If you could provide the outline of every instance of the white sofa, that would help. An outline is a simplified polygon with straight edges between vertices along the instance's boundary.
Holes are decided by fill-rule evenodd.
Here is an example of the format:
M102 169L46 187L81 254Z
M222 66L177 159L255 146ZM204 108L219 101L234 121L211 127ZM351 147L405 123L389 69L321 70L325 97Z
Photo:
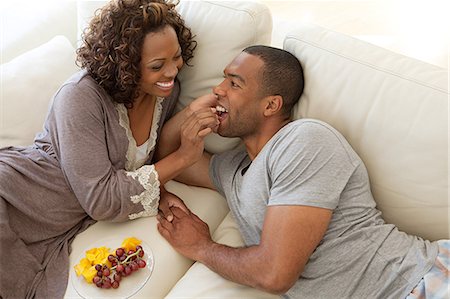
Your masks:
M305 90L300 102L293 112L294 117L317 118L326 121L341 131L362 158L368 168L373 193L386 221L397 225L404 231L432 240L450 237L448 190L448 70L403 56L347 36L313 25L299 22L295 24L273 23L268 9L260 3L243 1L182 1L177 8L197 36L198 46L192 68L185 68L180 75L182 90L180 108L195 97L207 92L222 79L222 69L243 47L254 44L271 44L288 49L300 59L305 71ZM31 144L34 136L41 129L52 95L63 81L77 70L74 60L79 31L96 8L105 2L65 0L47 2L48 8L37 6L30 8L11 6L1 12L4 23L2 45L0 120L0 146ZM73 285L75 275L73 268L83 253L104 238L134 236L143 240L150 246L155 260L153 272L149 281L131 298L276 298L276 296L230 282L217 275L200 263L194 263L175 252L156 230L156 218L150 217L123 223L98 222L77 237L72 246L70 278L65 298L80 298ZM172 181L166 187L183 198L191 209L207 222L215 240L233 246L242 246L242 240L224 199L214 191L188 186ZM236 146L239 141L212 136L207 139L207 149L212 152L219 152ZM114 289L99 294L108 298L114 297ZM25 22L32 25L19 26Z

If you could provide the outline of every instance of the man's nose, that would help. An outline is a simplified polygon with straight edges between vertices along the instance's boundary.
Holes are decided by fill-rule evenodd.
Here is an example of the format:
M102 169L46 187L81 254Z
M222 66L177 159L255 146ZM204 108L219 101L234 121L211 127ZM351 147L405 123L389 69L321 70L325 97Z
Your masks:
M226 92L222 87L223 81L222 83L218 85L213 88L213 93L219 96L225 96Z

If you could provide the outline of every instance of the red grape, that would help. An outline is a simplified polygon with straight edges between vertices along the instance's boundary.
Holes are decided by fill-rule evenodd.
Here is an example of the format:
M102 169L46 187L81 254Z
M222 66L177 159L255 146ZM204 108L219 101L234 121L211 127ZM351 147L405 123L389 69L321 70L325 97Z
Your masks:
M130 268L131 266L132 271L137 271L139 268L138 264L134 261L130 263Z
M119 272L123 272L125 267L121 264L118 264L116 268L116 272L121 273Z
M125 270L124 271L126 275L127 275L131 274L132 270L130 266L125 266Z
M118 248L116 251L117 258L118 257L124 256L122 255L126 252L125 251L123 248Z
M114 280L111 285L113 287L111 288L117 289L119 286L119 281Z
M97 284L97 283L102 281L101 277L97 276L96 275L93 279L93 283L96 284Z
M107 268L103 270L103 275L107 277L110 275L110 270L111 269Z
M146 262L144 260L140 260L136 263L138 263L139 268L145 268L146 266Z
M114 273L113 277L114 281L118 281L119 282L121 280L122 276L118 273Z
M120 286L120 282L123 277L129 276L133 272L138 270L147 266L147 262L143 259L144 255L144 250L141 245L137 245L135 250L131 249L126 252L124 248L120 247L115 250L115 254L110 254L107 258L110 264L96 264L95 269L97 272L96 276L92 279L93 284L100 288L108 289L112 288L116 289ZM111 268L107 266L111 264Z

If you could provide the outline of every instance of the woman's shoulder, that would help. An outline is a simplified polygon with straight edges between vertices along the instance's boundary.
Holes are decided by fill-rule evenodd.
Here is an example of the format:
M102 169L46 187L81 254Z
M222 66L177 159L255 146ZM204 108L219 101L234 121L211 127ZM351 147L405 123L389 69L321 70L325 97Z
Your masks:
M60 91L68 92L83 93L88 93L89 91L99 93L104 93L103 89L92 77L86 70L80 70L67 79L60 87Z
M67 79L56 93L54 97L52 106L54 110L61 111L72 110L83 111L95 109L104 110L104 106L112 106L113 104L108 94L104 90L84 69L72 75L68 80Z

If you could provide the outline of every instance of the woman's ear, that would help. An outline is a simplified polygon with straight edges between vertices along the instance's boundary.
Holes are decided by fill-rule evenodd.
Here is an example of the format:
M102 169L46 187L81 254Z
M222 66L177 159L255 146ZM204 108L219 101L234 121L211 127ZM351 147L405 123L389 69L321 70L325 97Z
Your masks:
M269 96L265 99L265 103L264 116L271 116L277 114L281 109L283 105L283 100L281 96L279 95L272 95L274 96Z

